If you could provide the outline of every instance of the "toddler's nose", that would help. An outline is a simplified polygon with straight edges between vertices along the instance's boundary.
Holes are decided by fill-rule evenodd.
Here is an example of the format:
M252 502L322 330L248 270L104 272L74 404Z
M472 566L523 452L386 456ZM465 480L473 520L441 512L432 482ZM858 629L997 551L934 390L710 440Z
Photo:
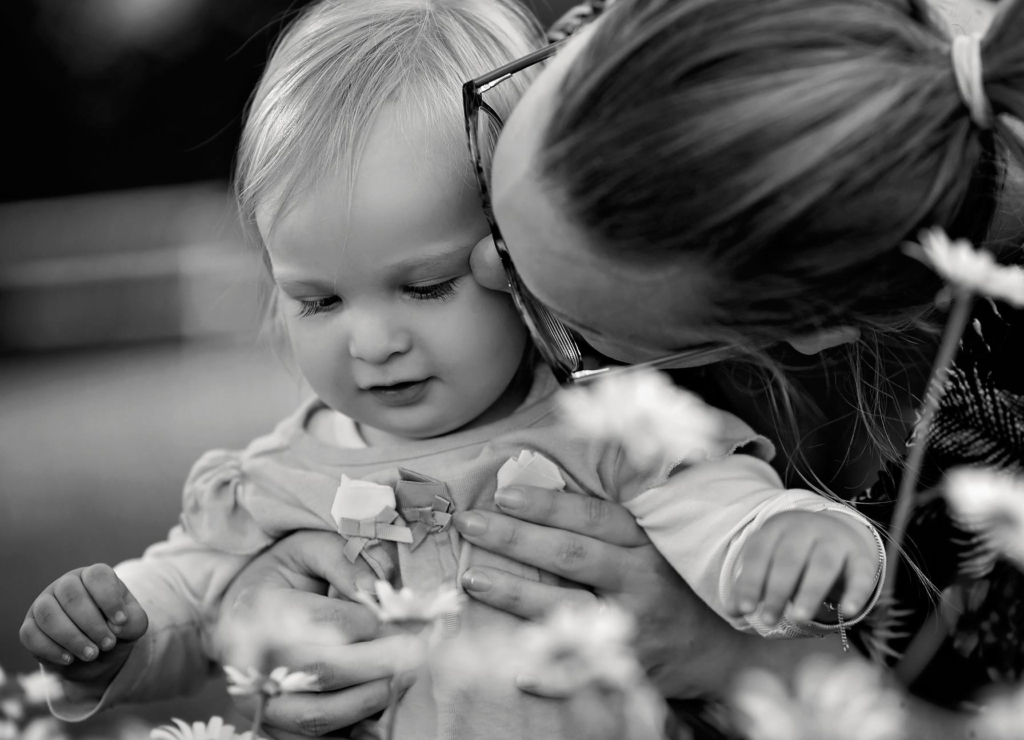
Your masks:
M395 355L409 351L411 347L411 334L390 317L380 311L366 311L357 316L352 316L349 341L349 352L352 357L370 364L382 364Z

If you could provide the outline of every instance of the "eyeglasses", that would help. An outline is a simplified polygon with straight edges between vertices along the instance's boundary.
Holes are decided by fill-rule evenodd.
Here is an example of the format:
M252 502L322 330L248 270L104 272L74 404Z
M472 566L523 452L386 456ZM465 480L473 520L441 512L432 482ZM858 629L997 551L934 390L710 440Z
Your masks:
M573 333L533 296L522 282L515 268L493 213L490 185L490 152L505 122L485 99L484 95L523 70L551 58L568 39L563 39L465 83L463 87L463 101L468 142L484 213L516 307L528 329L534 344L560 384L565 385L592 379L623 367L614 365L592 368L585 367L583 351ZM719 343L706 343L660 358L628 367L661 367L682 368L709 364L737 355L737 348ZM481 140L490 146L481 146Z

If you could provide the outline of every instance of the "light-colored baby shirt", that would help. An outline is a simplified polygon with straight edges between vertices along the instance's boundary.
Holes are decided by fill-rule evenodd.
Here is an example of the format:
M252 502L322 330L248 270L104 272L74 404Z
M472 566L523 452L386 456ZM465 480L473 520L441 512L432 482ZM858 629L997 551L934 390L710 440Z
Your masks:
M375 571L417 591L459 586L461 574L470 566L491 566L534 580L553 580L533 568L468 545L450 524L451 514L472 509L497 510L493 498L501 468L507 476L536 453L556 466L566 494L617 500L634 514L657 548L702 599L736 628L779 638L834 632L836 626L814 623L797 625L785 619L777 628L726 614L742 545L770 516L785 511L835 512L852 517L875 532L867 520L850 508L809 491L786 489L770 464L772 445L736 417L721 411L729 454L691 464L666 461L658 470L638 470L618 445L580 440L557 422L555 395L560 391L549 371L539 369L527 399L513 415L487 425L395 447L366 447L353 420L337 415L333 445L309 434L306 422L325 407L315 398L243 451L211 450L196 463L185 486L182 524L140 558L120 564L115 569L149 615L150 628L99 700L80 694L70 685L70 700L51 707L64 720L84 719L103 707L130 701L150 701L197 690L212 669L202 626L216 617L221 596L235 574L256 554L288 533L303 529L340 531L351 557L364 557ZM413 685L401 703L396 728L397 738L556 738L561 733L553 703L518 691L511 681L484 686L439 668ZM443 639L514 630L522 620L468 598L463 611L444 631ZM394 509L378 517L359 502L358 487L370 483L393 491ZM383 546L374 533L393 533L404 528L397 542ZM881 564L885 552L876 531Z

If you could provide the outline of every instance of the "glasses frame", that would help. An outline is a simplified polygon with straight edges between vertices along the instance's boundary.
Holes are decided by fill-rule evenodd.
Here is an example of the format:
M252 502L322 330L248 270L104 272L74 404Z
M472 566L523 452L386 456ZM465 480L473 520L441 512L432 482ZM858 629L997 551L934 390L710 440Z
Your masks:
M643 368L681 368L707 365L745 353L737 347L714 342L704 343L645 362L629 365L614 365L591 369L583 368L582 352L569 327L556 319L527 289L521 281L494 216L491 193L484 167L479 140L479 123L481 110L485 111L502 127L505 121L483 99L483 94L520 71L551 58L569 38L551 44L463 84L464 115L470 155L472 160L482 207L515 305L529 331L537 349L561 385L585 382L607 374ZM540 322L549 322L565 331L569 341L575 345L579 358L574 368L560 360L557 351L539 327Z

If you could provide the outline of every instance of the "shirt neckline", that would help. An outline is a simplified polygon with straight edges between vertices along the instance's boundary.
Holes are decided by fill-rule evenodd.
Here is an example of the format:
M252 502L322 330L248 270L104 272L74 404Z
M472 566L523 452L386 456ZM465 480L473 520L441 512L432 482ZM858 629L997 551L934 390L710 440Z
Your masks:
M403 445L359 448L341 448L327 443L315 437L307 431L308 421L313 414L327 406L318 398L313 398L301 409L288 436L289 445L300 454L317 461L329 464L364 464L404 461L483 443L508 431L533 425L554 411L550 398L559 387L547 366L536 367L530 390L523 402L512 414L485 425L429 439L409 440ZM354 427L355 421L347 419Z

